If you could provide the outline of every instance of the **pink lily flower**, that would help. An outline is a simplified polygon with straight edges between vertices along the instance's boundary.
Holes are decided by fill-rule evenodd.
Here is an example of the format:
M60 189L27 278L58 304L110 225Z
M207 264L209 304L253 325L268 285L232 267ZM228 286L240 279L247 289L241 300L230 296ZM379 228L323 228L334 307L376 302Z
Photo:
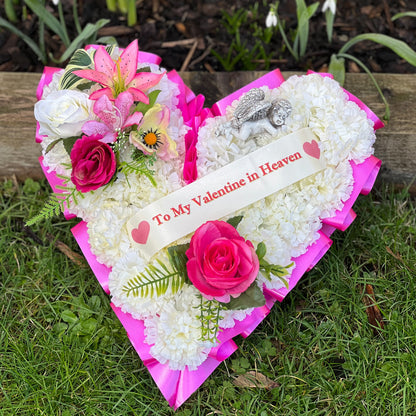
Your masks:
M111 143L116 141L119 132L124 129L133 125L139 125L143 117L141 112L135 112L130 115L130 110L134 102L132 94L128 91L124 91L118 95L113 104L106 95L101 96L94 104L93 111L101 120L101 121L92 120L85 122L81 129L83 133L89 136L94 135L104 136L99 141L106 143Z
M147 72L142 72L136 73L138 64L138 43L136 39L126 47L117 61L113 61L104 46L100 46L97 50L94 56L94 69L77 70L73 73L78 76L101 84L104 88L97 90L90 95L90 99L95 100L104 95L106 95L112 102L122 91L129 91L132 95L135 101L141 101L148 105L149 99L144 92L159 83L164 74L158 74Z

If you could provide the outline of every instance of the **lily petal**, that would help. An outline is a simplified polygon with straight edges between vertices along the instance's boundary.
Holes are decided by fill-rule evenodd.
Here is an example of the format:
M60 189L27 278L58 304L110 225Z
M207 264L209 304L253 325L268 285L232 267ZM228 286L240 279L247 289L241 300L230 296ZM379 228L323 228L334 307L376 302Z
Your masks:
M141 122L143 118L143 116L141 112L136 112L127 118L123 126L124 127L128 127L134 125L139 125Z
M142 91L146 91L150 88L158 84L164 75L165 73L158 74L154 73L146 72L140 72L135 75L133 79L128 85L129 89L131 87L136 88Z
M134 101L132 94L128 91L123 91L125 92L120 93L116 99L114 105L119 109L121 116L123 120L126 120L129 115L131 106L133 105Z
M102 85L111 85L112 83L112 78L107 75L108 74L91 69L86 69L84 70L79 70L72 72L76 75L82 78L84 78L94 82L96 82Z
M105 95L108 98L113 101L114 99L112 91L110 88L105 88L98 90L89 95L89 99L94 100L96 100Z
M135 102L136 101L140 101L146 104L149 104L149 99L147 95L143 93L140 89L130 87L127 91L133 96Z
M112 130L115 130L122 127L123 120L119 111L113 104L105 94L95 102L94 107L94 112L103 122L106 125Z
M92 120L85 122L81 129L84 134L88 136L97 135L104 136L109 133L109 128L103 123L93 120Z
M115 70L115 63L106 50L104 46L100 46L96 52L94 56L94 66L95 70L102 73L106 75L111 79L113 74Z
M128 45L122 53L120 57L119 65L120 67L120 71L121 77L125 79L125 84L128 85L133 79L135 75L137 70L138 58L138 43L137 39Z

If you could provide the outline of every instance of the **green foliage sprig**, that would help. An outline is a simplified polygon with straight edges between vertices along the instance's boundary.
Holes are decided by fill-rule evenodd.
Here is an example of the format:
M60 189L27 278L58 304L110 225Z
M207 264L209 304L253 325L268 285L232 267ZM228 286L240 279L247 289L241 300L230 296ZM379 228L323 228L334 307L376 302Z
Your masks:
M132 153L132 161L128 162L124 161L118 164L118 171L124 174L128 183L128 175L132 174L143 175L150 181L153 186L157 186L154 176L155 172L150 168L156 160L156 156L154 154L150 155L146 155L138 149L134 149Z
M248 9L240 9L233 14L223 11L222 22L227 31L233 38L230 44L227 54L223 56L213 49L212 54L217 58L226 71L234 71L238 65L245 70L252 70L256 69L260 61L264 64L264 68L268 70L273 52L267 53L264 45L269 43L272 36L273 30L269 28L264 28L255 21L258 17L258 4L256 3ZM254 45L250 45L246 42L241 41L240 31L247 25L253 34Z
M219 325L219 321L224 318L221 315L221 311L226 309L223 304L215 300L208 300L201 295L200 298L200 306L199 304L200 314L197 318L201 321L201 334L200 341L213 343L217 343L218 341L217 335L220 330Z
M286 266L282 266L268 263L264 258L266 254L267 250L265 244L262 242L257 245L256 253L259 259L260 266L260 270L264 276L271 282L271 274L279 278L285 286L288 289L288 282L284 277L288 275L288 269L294 265L292 263Z

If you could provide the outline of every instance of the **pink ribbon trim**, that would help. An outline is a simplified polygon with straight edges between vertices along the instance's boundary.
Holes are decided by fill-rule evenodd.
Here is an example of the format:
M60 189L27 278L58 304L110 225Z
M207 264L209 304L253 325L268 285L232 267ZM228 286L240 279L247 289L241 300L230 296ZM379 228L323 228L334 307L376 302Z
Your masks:
M177 84L180 90L178 107L181 109L184 121L184 124L190 127L184 138L185 142L185 155L183 169L183 175L184 181L188 184L197 179L197 155L196 146L198 139L197 133L199 128L204 122L207 117L211 115L211 113L209 109L203 107L206 98L202 95L195 96L192 90L188 88L175 70L168 72L168 79Z
M49 172L47 167L43 164L43 156L40 156L38 160L39 160L42 169L44 174L50 185L54 193L58 193L59 194L63 193L63 190L58 187L60 186L64 186L64 183L62 179L58 178L58 177L55 171L51 171ZM65 219L69 220L70 219L75 218L75 215L69 213L67 209L66 208L63 214L64 214Z
M108 294L110 293L108 286L108 277L112 269L98 262L97 257L92 253L91 248L89 244L88 237L87 222L82 221L72 228L71 231L89 265L97 279L104 291Z

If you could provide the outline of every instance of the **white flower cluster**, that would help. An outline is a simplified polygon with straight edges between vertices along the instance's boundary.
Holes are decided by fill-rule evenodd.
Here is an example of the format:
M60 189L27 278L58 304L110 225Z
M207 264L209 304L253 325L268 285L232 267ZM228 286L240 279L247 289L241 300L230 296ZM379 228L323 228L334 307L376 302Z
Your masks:
M233 132L225 127L230 121L237 101L229 107L226 115L209 119L199 131L198 152L198 175L202 177L272 141L305 127L310 127L320 140L320 150L327 163L327 168L233 214L244 216L238 227L239 233L255 245L263 241L267 248L266 258L269 263L287 266L292 258L303 254L317 238L322 219L333 215L348 198L352 190L353 178L349 160L359 163L372 154L372 146L375 139L372 123L357 105L349 101L341 87L333 80L315 74L301 77L291 77L277 89L263 88L266 100L287 99L294 110L274 136L267 133L254 135L243 141ZM127 180L121 173L111 187L104 187L86 194L73 209L74 213L88 222L89 243L99 261L112 268L109 279L109 287L114 304L137 319L144 319L146 340L151 347L151 354L162 363L167 363L171 369L196 369L206 358L212 343L200 341L199 293L192 285L186 285L175 294L169 287L165 294L160 296L135 297L124 290L127 283L145 270L147 263L131 244L127 234L126 223L130 217L152 202L184 186L181 176L184 153L183 138L187 131L177 106L178 87L164 75L158 101L168 106L171 114L169 129L170 136L176 141L179 158L167 161L157 160L154 166L157 187L153 187L147 179L131 175ZM233 327L235 320L243 320L252 310L223 312L220 326L224 328ZM60 148L56 145L44 161L55 171L65 158ZM259 273L256 284L274 289L284 286L278 277L270 282ZM166 254L163 250L151 260L156 265L156 258L168 264Z

